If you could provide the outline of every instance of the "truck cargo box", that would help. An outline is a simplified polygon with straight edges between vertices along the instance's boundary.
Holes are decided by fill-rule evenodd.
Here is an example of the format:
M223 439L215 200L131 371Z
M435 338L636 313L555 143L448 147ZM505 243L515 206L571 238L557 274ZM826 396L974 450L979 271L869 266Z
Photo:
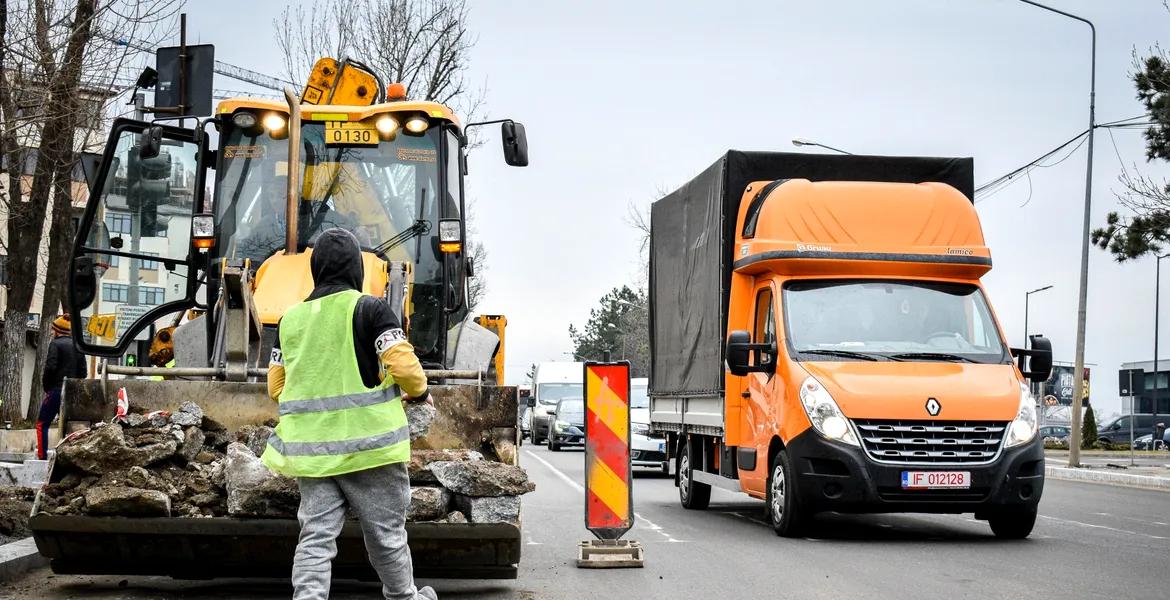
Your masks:
M736 223L744 191L751 182L791 179L912 183L933 182L947 183L974 201L974 167L972 158L932 158L731 151L689 182L651 205L650 302L651 398L673 401L653 403L651 420L656 423L682 423L685 414L698 412L700 424L720 429L724 370L724 346L728 309L728 297Z

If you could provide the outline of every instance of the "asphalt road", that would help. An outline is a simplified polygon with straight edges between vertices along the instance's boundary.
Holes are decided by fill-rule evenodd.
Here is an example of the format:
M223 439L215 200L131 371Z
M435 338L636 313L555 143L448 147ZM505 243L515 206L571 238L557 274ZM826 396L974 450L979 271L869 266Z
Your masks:
M578 570L574 564L577 543L590 537L583 525L583 452L553 452L524 445L521 458L538 488L524 499L524 545L520 578L513 581L427 581L445 598L556 600L617 597L642 599L839 598L895 599L938 598L1133 598L1166 595L1170 549L1170 493L1129 488L1048 480L1041 506L1041 517L1031 538L1020 541L997 541L986 524L964 516L822 516L809 540L779 539L763 521L763 502L715 489L710 510L695 513L680 508L671 480L654 473L636 473L634 488L637 524L627 538L639 540L646 548L646 568L622 570ZM43 569L0 587L0 598L102 598L288 598L291 591L287 583L244 581L186 582L146 578L121 583L122 578L58 577ZM380 597L376 586L336 581L333 599Z

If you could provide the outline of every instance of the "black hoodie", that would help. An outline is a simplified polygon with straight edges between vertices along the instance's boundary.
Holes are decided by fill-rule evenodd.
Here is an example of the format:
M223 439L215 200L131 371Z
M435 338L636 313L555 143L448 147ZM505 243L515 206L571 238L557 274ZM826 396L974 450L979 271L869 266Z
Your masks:
M351 232L339 228L331 228L320 234L313 247L310 266L315 286L307 301L349 290L361 291L364 278L363 261L358 241ZM353 334L357 363L364 383L369 389L379 385L379 358L376 351L376 339L387 330L401 329L401 325L384 299L364 294L354 309ZM279 324L274 349L280 349Z

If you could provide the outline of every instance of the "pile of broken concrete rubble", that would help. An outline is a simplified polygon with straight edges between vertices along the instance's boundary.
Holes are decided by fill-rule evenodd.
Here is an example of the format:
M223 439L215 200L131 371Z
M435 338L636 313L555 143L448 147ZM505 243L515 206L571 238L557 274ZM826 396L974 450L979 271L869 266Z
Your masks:
M206 415L195 402L185 402L176 413L129 414L112 422L95 424L92 429L59 445L51 483L46 486L35 509L41 514L134 517L186 517L295 518L299 502L297 481L270 471L259 459L276 422L246 426L233 433ZM412 453L410 468L412 498L407 521L494 523L519 521L520 496L535 489L522 468L488 459L475 450L419 450ZM415 421L434 417L432 412L410 410L412 439L424 435L430 424Z

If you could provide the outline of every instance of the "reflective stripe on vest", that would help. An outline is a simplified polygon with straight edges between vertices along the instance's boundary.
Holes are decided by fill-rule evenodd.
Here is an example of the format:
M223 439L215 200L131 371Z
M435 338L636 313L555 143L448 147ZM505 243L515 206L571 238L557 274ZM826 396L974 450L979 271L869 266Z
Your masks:
M292 477L329 477L409 460L409 429L398 388L389 376L375 390L365 387L356 359L352 332L353 314L361 293L351 290L296 304L286 312L280 324L280 343L284 360L285 382L278 404L280 420L261 459L272 470Z

